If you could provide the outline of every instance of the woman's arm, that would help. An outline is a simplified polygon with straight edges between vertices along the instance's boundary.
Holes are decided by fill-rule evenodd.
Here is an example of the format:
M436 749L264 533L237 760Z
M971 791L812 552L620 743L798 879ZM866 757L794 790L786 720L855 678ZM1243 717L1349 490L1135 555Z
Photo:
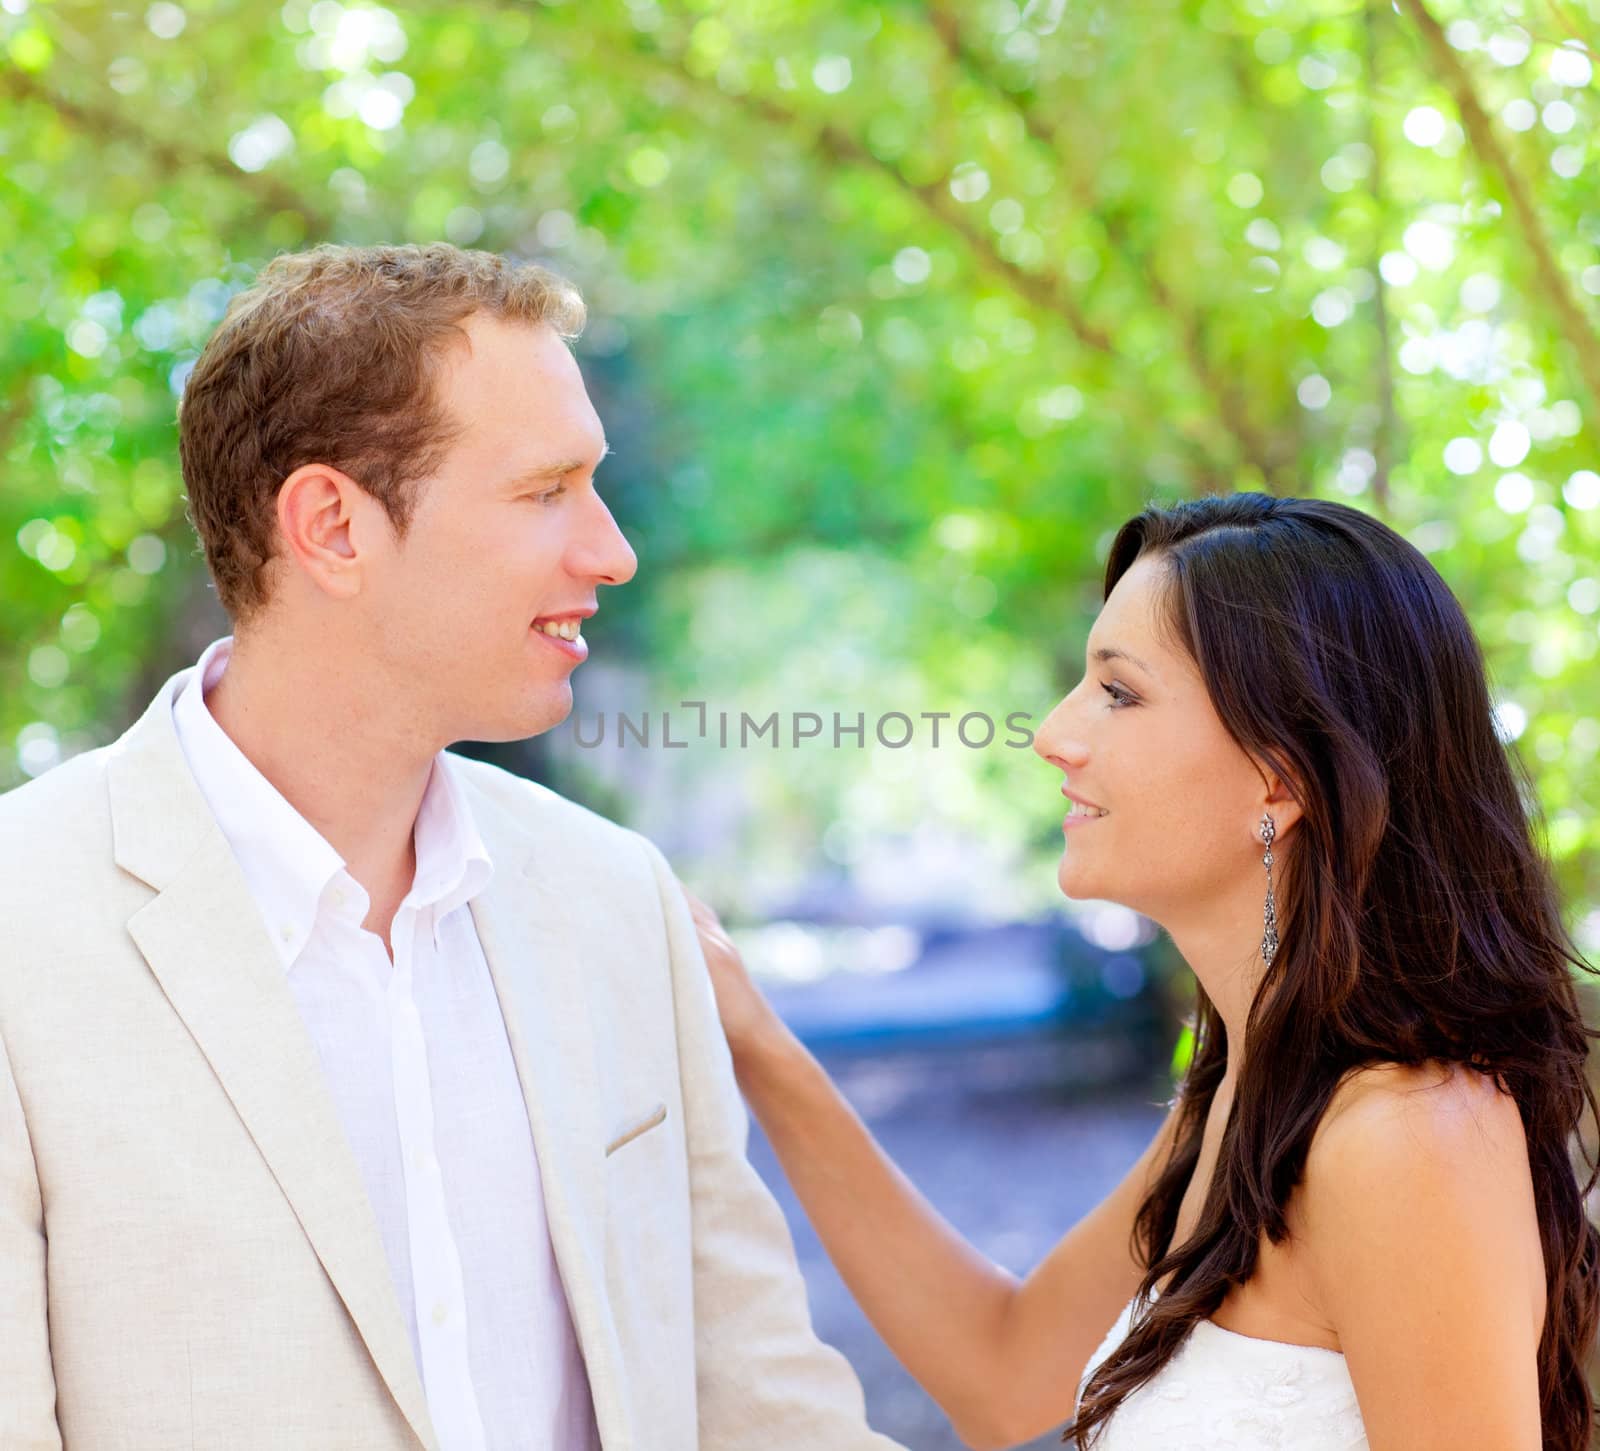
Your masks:
M741 1089L832 1261L877 1332L973 1448L1015 1445L1067 1420L1086 1361L1142 1277L1129 1245L1134 1217L1169 1148L1175 1110L1117 1188L1065 1237L1023 1282L987 1259L949 1225L894 1165L823 1070L754 988L714 912L690 896Z

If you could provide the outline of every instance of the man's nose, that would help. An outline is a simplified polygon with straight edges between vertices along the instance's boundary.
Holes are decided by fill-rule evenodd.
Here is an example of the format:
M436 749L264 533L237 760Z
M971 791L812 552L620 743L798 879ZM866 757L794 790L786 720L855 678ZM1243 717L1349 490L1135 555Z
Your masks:
M570 557L572 573L595 579L602 584L624 584L633 577L637 568L637 556L620 530L606 505L598 496L592 496L593 513L589 517Z

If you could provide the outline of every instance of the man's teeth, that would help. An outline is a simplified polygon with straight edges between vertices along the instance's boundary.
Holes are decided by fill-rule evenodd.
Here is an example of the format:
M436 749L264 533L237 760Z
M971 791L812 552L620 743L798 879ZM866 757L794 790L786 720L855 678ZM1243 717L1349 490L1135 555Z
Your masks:
M1070 814L1080 816L1102 817L1110 814L1102 808L1091 808L1077 802L1072 802Z
M566 621L536 623L534 628L545 634L569 641L577 640L581 631L581 621L575 619Z

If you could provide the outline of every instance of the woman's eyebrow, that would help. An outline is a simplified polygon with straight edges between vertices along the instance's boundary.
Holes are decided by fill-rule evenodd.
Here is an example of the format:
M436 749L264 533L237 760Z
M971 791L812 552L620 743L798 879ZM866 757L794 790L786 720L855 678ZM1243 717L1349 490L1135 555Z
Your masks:
M1116 659L1126 660L1157 679L1161 678L1158 671L1134 655L1115 647L1100 647L1092 652L1092 658L1097 661L1104 662Z

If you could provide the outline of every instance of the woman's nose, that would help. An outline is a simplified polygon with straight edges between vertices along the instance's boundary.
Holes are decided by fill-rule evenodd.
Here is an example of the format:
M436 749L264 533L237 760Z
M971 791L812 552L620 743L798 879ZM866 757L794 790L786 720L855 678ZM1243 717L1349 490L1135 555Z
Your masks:
M1034 738L1033 748L1042 758L1051 761L1080 761L1084 753L1084 747L1074 733L1071 711L1072 694L1068 694L1054 707L1042 723Z

